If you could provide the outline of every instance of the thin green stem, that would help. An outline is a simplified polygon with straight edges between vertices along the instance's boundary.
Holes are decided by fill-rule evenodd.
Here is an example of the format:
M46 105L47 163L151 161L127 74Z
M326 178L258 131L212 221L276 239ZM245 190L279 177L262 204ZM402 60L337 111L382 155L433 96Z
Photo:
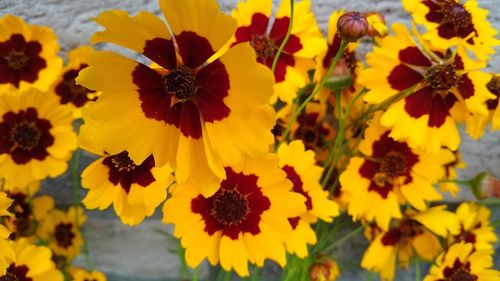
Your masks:
M231 270L229 271L225 271L225 273L223 281L229 281L232 275L232 271Z
M350 239L357 234L365 227L362 225L360 226L346 235L340 239L336 241L323 250L324 252L328 252L337 246L340 245Z
M259 267L255 265L254 268L253 272L252 273L251 281L256 281L258 280L259 272L260 268Z
M348 44L346 41L342 41L338 51L331 63L329 68L326 74L320 82L314 89L311 95L309 95L294 113L283 135L282 140L278 144L278 148L283 140L287 140L289 134L291 129L292 124L294 124L298 116L309 102L314 98L319 91L323 88L325 83L330 76L339 60L343 52Z
M415 259L415 281L421 281L422 279L421 280L420 265L418 256L415 256L414 261Z
M198 281L198 267L197 267L193 269L193 276L192 280L194 281Z
M271 69L273 74L274 75L278 60L282 53L291 35L292 27L293 27L294 11L294 0L290 0L290 18L287 32L279 48L278 49L273 61Z

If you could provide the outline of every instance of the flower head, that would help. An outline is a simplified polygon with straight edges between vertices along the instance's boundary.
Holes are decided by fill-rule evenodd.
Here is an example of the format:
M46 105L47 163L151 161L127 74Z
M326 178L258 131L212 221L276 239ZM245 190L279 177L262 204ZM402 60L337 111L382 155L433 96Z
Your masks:
M309 274L311 281L335 281L340 275L340 271L338 266L336 262L330 258L326 257L321 257L313 263L309 269Z
M9 234L10 236L10 231L2 225L0 223L0 247L2 250L0 253L0 276L5 274L7 268L11 261L15 259L15 254L8 240ZM6 194L0 191L0 218L7 216L11 216L11 214L8 210L12 202L12 199L8 198Z
M72 267L69 269L69 273L72 278L72 281L107 281L106 277L102 272L94 270L95 271L88 271L82 268L76 267Z
M77 144L77 139L72 127L72 117L69 108L59 106L55 98L34 88L19 92L8 92L0 97L0 177L5 178L8 185L18 187L25 187L29 184L43 179L48 176L55 177L63 173L67 168L67 161Z
M500 74L492 74L490 79L486 86L490 93L494 95L493 98L486 101L486 105L488 110L488 114L486 115L474 114L467 116L466 122L467 124L467 133L474 139L479 139L483 134L487 126L491 124L491 130L500 130L500 109L499 105L500 95Z
M52 30L47 27L33 25L29 25L20 18L12 15L5 15L0 21L0 54L0 96L7 90L15 88L23 90L30 87L35 87L43 90L47 90L62 67L62 60L57 54L59 47L56 37Z
M291 192L292 184L286 177L285 172L278 168L278 160L276 156L269 154L266 158L259 160L247 160L240 166L225 167L226 176L217 192L211 196L204 197L196 186L188 184L179 184L173 191L172 197L167 200L164 206L164 222L175 224L174 236L181 239L181 244L186 250L186 261L189 266L197 267L205 257L213 266L219 262L226 271L233 269L241 276L248 276L248 261L262 267L265 259L271 259L284 266L286 262L284 241L292 231L288 218L302 215L305 211L304 196Z
M270 131L274 123L274 112L268 104L272 91L272 75L265 67L257 63L253 49L247 44L241 44L217 53L230 39L236 27L236 21L220 11L215 0L161 0L160 6L173 34L172 38L166 26L157 16L144 11L131 18L125 11L107 11L98 16L95 21L106 28L92 36L92 43L109 42L126 47L144 55L159 66L152 68L115 53L106 51L96 52L89 62L89 66L81 71L76 82L89 89L100 91L102 96L83 114L86 120L96 120L100 129L91 141L113 156L126 150L134 163L141 163L152 155L160 166L168 162L176 171L176 180L181 183L187 182L188 178L202 188L202 193L206 196L213 195L225 177L224 165L239 163L244 156L259 157L267 153L268 147L274 140Z

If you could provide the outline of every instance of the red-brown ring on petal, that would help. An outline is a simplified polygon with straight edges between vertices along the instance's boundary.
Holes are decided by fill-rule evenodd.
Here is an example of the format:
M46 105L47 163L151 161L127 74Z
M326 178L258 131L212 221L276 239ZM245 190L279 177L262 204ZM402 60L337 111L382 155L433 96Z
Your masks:
M235 43L232 45L243 42L249 42L255 37L261 37L265 35L269 21L269 18L265 15L261 13L253 13L250 25L246 26L239 26L235 32Z
M90 97L89 94L97 92L87 89L87 88L77 84L75 80L78 75L80 71L88 66L87 64L81 64L78 69L71 69L66 71L63 75L62 80L55 88L55 92L60 98L60 103L65 104L72 103L75 107L79 108L84 106L88 101L95 101L98 97Z
M391 229L382 236L381 243L385 246L394 246L398 244L402 238L402 233L398 230L400 229Z
M293 133L293 139L298 139L302 140L307 150L319 151L325 144L327 140L325 139L331 134L331 129L323 122L319 118L319 114L315 112L310 112L312 113L301 114L297 119L299 126Z
M145 42L145 45L143 50L143 54L154 62L158 64L165 69L174 69L177 65L177 61L175 52L175 48L172 40L167 39L163 38L154 38Z
M389 132L385 132L379 139L372 144L373 152L371 156L366 159L359 169L359 174L364 178L370 180L370 184L367 190L379 193L382 198L386 199L388 195L394 189L395 184L399 183L397 179L404 179L401 184L407 184L412 182L413 178L411 174L412 168L419 160L418 155L414 154L409 146L404 142L398 142L389 137Z
M29 269L26 265L21 265L17 266L15 265L17 264L13 263L8 267L5 275L1 276L0 277L0 281L33 281L33 279L28 277L28 273Z
M54 138L50 132L52 126L50 121L38 117L37 109L30 107L25 110L21 110L16 113L12 111L7 112L2 116L3 120L0 123L0 154L5 153L9 154L14 162L20 165L25 164L34 159L42 161L49 155L47 148L51 146L54 142Z
M463 98L467 99L473 96L475 91L475 89L474 85L472 81L468 76L469 75L465 74L460 77L458 81L457 86L458 91Z
M73 239L75 238L75 234L73 231L73 227L72 223L60 223L55 226L54 233L54 235L56 242L58 246L67 249L73 245Z
M413 238L420 235L424 233L424 227L422 224L415 220L411 219L405 219L399 222L399 230L401 233L402 237L407 238Z
M43 46L37 41L26 41L22 34L12 34L9 39L0 43L0 84L5 83L9 83L18 88L21 81L32 83L38 79L39 72L47 66L46 61L40 55Z
M421 74L407 66L403 64L400 64L392 69L387 79L388 82L393 89L400 91L407 89L421 82L425 78Z
M457 101L456 97L451 92L444 95L440 94L435 94L430 87L424 87L405 98L405 104L404 108L406 113L413 118L417 119L425 115L429 116L428 126L431 127L439 128L445 123L446 119L450 114L450 110Z
M28 201L28 196L21 192L7 192L7 196L14 201L8 209L8 211L14 215L13 219L13 223L15 226L15 231L11 233L9 238L14 240L20 237L29 237L35 234L36 228L36 224L33 218L32 214L33 214L31 205Z
M293 218L288 218L288 220L292 228L292 230L295 230L297 227L299 223L300 219L300 217L291 217Z
M500 76L493 76L491 80L487 83L487 88L491 93L495 95L494 99L487 100L486 103L488 110L494 110L498 107L500 95Z
M454 236L455 243L462 242L460 241L467 243L472 243L472 244L476 243L476 236L473 232L465 230L462 224L460 233Z
M457 257L454 262L452 267L447 266L443 271L443 276L446 278L442 280L445 281L477 281L479 277L471 273L470 262L468 261L464 263L461 262L458 257Z
M182 59L182 63L186 66L192 69L196 69L209 59L215 52L209 41L205 38L191 31L183 31L179 34L175 35L175 39L178 46L179 54Z
M270 208L271 204L270 200L262 193L261 188L257 185L258 177L253 174L249 174L237 173L229 167L225 167L226 179L222 181L220 188L215 194L207 198L203 197L201 194L191 201L191 211L201 215L205 224L204 230L211 236L217 231L221 230L223 235L228 237L234 240L238 239L239 233L250 233L255 235L261 232L259 225L262 213Z
M418 66L428 67L432 65L432 62L421 52L419 48L414 46L410 46L399 51L398 55L399 59L401 62L413 65Z
M282 167L282 169L286 174L288 179L292 182L293 186L293 187L292 191L300 194L306 198L305 204L308 211L312 209L312 200L308 192L306 192L303 188L303 182L299 174L296 172L294 167L287 165L286 165Z
M155 166L155 161L152 155L147 158L139 165L135 164L130 158L127 151L124 151L118 154L105 157L102 161L102 164L108 167L108 180L115 186L119 184L125 191L128 194L133 183L145 188L155 181L155 179L151 171Z

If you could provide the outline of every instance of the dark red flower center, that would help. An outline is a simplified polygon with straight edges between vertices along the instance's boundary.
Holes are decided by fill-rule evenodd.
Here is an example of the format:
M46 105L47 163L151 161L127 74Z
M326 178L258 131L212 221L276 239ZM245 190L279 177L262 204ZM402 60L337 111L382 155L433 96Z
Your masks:
M48 156L47 148L54 143L54 138L50 133L51 123L47 120L38 118L37 109L29 107L25 110L21 110L17 113L10 111L3 115L3 120L0 124L0 153L9 153L16 164L25 164L32 159L43 160Z
M70 223L60 223L55 227L55 231L54 235L56 239L58 246L65 248L67 248L73 245L73 240L75 237L75 235L72 230L72 224Z
M491 80L487 83L487 87L490 92L496 96L494 99L487 100L486 102L488 109L489 110L493 110L497 108L499 103L500 93L500 76L493 76Z
M472 22L472 17L462 4L457 2L454 0L424 0L422 3L428 7L429 11L425 16L428 21L440 24L437 29L440 37L447 39L455 37L465 38L471 34L471 33L476 31ZM467 42L472 44L474 43L471 37Z
M236 190L225 190L220 193L217 193L213 200L213 204L212 208L211 213L219 223L225 226L229 226L242 223L241 222L245 219L249 212L249 205L246 197L245 197L240 193Z
M90 90L80 85L76 84L75 80L78 75L80 71L88 66L87 64L81 64L78 69L71 69L67 71L63 74L63 78L61 82L55 87L55 91L56 95L60 96L60 100L61 104L66 104L71 103L77 107L81 107L89 101L97 99L95 98L90 98L88 93L95 93L95 91Z
M385 132L378 140L373 143L373 155L368 157L358 171L362 177L370 180L369 191L374 191L380 194L383 198L387 198L388 193L392 191L395 186L412 182L413 178L411 174L411 169L419 160L418 155L414 154L406 142L398 142L389 137L389 132Z
M458 82L460 77L457 75L456 70L454 65L446 63L447 64L443 64L437 65L429 69L426 74L426 79L431 88L436 92L441 93L446 93L452 88L456 86Z
M446 278L438 280L439 281L474 281L478 280L478 277L470 272L470 262L468 262L462 263L457 257L454 262L453 267L446 267L443 271L443 276Z
M396 221L389 231L384 234L381 241L383 245L390 246L394 246L400 242L404 239L411 239L415 237L424 233L424 226L416 220L410 219L403 219L405 220Z
M68 258L64 256L58 255L57 255L53 253L52 257L52 261L53 261L55 265L58 270L63 271L65 270L68 264Z
M151 171L152 168L155 167L155 161L152 155L150 156L139 165L136 164L129 158L127 150L118 154L103 158L105 159L101 163L109 168L108 177L109 181L115 185L120 184L123 189L128 193L130 190L132 184L136 184L142 187L146 187L155 181L155 179Z
M266 35L253 35L251 41L250 39L250 44L254 49L256 53L258 58L264 60L271 57L274 57L278 49L273 39L270 38Z
M40 55L42 48L41 44L36 41L31 41L27 42L22 34L12 34L10 38L4 42L0 42L0 83L9 83L18 88L20 81L25 81L31 83L35 82L38 78L39 72L46 67L46 62Z
M29 270L29 268L25 265L15 266L15 264L11 264L7 269L6 274L2 276L0 276L0 281L32 281L32 279L26 276Z
M7 196L14 201L8 209L10 213L14 214L14 218L13 222L15 226L15 232L12 232L10 238L12 239L16 239L20 237L28 237L34 234L36 229L36 225L33 219L32 214L32 210L31 206L27 200L27 195L23 193L12 193L8 192Z
M306 149L317 151L323 147L325 143L327 138L331 131L329 127L328 127L319 120L319 114L314 112L300 115L297 120L299 126L293 134L293 138L302 140L304 144Z
M168 74L164 76L166 93L170 96L176 97L178 100L182 100L194 97L197 88L197 84L195 75L193 70L183 65L182 65L171 70Z
M254 235L260 233L260 229L259 225L262 213L270 208L270 201L262 192L260 188L257 184L258 177L252 174L248 175L234 172L231 168L225 168L227 178L223 180L219 189L213 196L206 198L201 195L198 196L191 201L191 211L201 215L205 223L205 230L209 235L213 235L217 231L222 231L222 234L229 237L234 240L238 239L239 233L250 233Z

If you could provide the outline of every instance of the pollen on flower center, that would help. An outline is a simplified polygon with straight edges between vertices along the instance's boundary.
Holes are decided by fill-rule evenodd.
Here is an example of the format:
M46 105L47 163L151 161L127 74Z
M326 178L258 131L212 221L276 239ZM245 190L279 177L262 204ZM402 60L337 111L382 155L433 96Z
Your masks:
M169 96L175 96L177 99L182 100L190 98L194 96L196 92L197 86L195 75L192 69L191 69L183 65L171 70L168 74L164 76L165 87L166 91Z
M250 44L254 49L259 59L260 58L265 59L274 56L278 48L277 47L275 43L272 39L265 35L264 36L254 35L251 40Z
M30 150L37 146L39 142L41 136L41 132L34 123L25 121L23 121L14 125L10 132L10 140L15 146L25 150Z
M27 64L29 60L29 58L24 52L15 50L11 50L10 52L5 58L7 62L9 67L13 70L20 70L24 68Z
M245 219L249 212L249 208L248 201L242 194L235 190L223 190L216 193L212 205L211 213L215 218L218 222L225 226L229 226L239 224Z
M400 153L396 151L391 151L385 155L380 161L378 171L375 175L373 179L376 185L381 187L385 186L387 182L391 183L398 177L403 175L407 173L408 167L406 158Z
M124 171L129 172L134 170L137 166L129 157L127 152L123 152L118 154L111 157L111 162L115 168L119 171Z
M72 231L72 224L70 223L61 223L56 226L55 230L55 234L54 234L58 245L62 247L67 248L72 245L72 240L74 239L75 235Z
M456 72L455 67L451 64L443 64L432 67L426 74L426 79L432 89L439 92L446 92L457 84L459 78Z
M443 20L445 22L450 23L456 27L462 28L466 28L472 24L472 18L470 14L461 4L457 3L453 0L451 1L445 1L442 5L441 11L444 15Z

